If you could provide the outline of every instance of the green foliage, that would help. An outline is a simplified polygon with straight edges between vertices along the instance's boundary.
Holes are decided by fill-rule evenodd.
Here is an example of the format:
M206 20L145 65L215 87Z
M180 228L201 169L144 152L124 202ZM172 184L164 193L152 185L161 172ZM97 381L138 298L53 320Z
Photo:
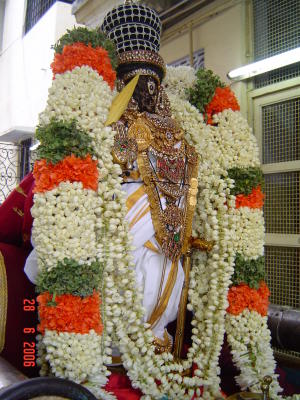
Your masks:
M242 283L246 283L249 287L257 289L259 288L259 282L264 279L265 274L264 261L264 257L262 256L256 259L252 259L248 260L244 259L241 254L237 253L236 256L235 261L234 274L232 279L233 285L238 285Z
M91 138L84 132L77 128L75 119L70 122L60 121L52 119L50 123L44 126L38 124L36 131L36 137L41 143L37 150L37 159L44 159L55 164L57 163L67 156L73 154L77 157L84 157L88 154L93 155L93 149L91 143Z
M260 185L263 190L264 180L263 174L260 168L251 167L245 168L238 168L236 167L228 170L228 176L235 181L235 187L230 190L233 195L242 194L247 195L251 193L252 189Z
M43 271L38 276L36 290L39 293L47 291L52 294L58 295L69 294L86 297L92 295L94 289L99 289L103 273L103 265L97 261L93 262L89 265L85 264L81 265L74 260L65 258L62 262L58 262L56 267L49 271ZM54 297L51 301L55 301Z
M211 70L199 69L196 74L197 80L193 88L189 89L188 94L189 92L189 99L190 103L194 105L201 113L205 113L205 108L211 101L214 95L215 91L217 87L226 87L221 81L219 77L214 74Z
M71 30L67 30L67 33L62 36L57 42L56 44L52 46L56 53L62 53L63 49L65 45L70 45L77 42L80 42L86 45L90 45L94 48L101 47L107 50L111 61L112 66L115 70L117 66L117 58L115 46L113 42L99 29L89 29L85 27L75 27Z

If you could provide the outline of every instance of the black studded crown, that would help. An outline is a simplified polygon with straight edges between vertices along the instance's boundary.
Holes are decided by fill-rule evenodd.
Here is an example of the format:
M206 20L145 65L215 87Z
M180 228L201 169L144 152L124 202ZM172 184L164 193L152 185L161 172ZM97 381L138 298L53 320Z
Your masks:
M135 4L133 0L127 0L124 4L112 9L105 17L101 28L104 33L115 43L118 55L118 61L117 76L125 81L130 79L137 74L150 75L158 79L160 82L165 74L165 64L162 58L158 53L160 46L160 38L162 25L158 13L145 5Z
M101 28L115 44L119 55L124 52L136 50L146 50L158 53L160 48L161 22L157 13L148 6L131 3L126 3L111 10L105 17Z

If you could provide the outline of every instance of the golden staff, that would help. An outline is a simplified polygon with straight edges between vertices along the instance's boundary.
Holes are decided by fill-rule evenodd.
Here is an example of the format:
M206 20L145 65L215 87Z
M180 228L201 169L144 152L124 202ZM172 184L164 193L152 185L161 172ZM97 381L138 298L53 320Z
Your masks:
M173 353L175 358L180 359L183 341L184 333L184 329L186 317L186 309L188 296L189 282L189 278L191 267L191 261L192 251L195 250L210 252L212 248L214 243L210 242L200 238L191 238L189 244L189 250L185 253L183 262L184 280L178 311L176 331L174 347Z

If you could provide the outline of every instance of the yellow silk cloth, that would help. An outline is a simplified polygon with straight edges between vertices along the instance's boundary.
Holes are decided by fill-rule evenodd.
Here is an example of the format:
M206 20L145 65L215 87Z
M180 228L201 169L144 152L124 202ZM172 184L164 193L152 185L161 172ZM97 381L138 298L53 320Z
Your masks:
M123 189L127 195L127 206L128 212L125 218L129 221L130 232L133 237L133 244L135 248L133 255L135 266L137 284L143 294L143 306L146 310L145 317L145 322L151 323L153 332L156 337L163 339L165 327L176 318L184 279L184 273L180 261L172 263L172 261L166 258L155 238L155 234L152 222L148 197L145 192L143 183L126 183L122 185ZM164 208L165 200L161 195L161 201Z

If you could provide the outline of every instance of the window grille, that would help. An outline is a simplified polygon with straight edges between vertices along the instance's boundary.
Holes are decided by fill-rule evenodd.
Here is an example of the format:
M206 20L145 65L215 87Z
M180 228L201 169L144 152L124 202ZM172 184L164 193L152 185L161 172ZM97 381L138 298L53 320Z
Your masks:
M284 247L279 247L265 246L265 257L266 281L271 290L271 294L270 301L275 304L292 307L293 308L300 308L300 248Z
M262 152L263 154L263 163L266 164L300 160L300 98L297 98L269 105L262 107L263 144Z
M1 142L0 145L0 205L4 201L9 194L15 187L20 180L18 170L19 152L20 146L12 143Z
M5 200L10 193L23 178L29 173L32 168L32 154L30 154L31 139L27 139L18 144L3 142L0 143L0 204Z
M204 68L204 49L199 49L193 53L193 58L195 71L201 68ZM180 66L190 66L190 56L186 55L188 56L186 56L175 61L170 64L170 65L175 67Z
M300 0L253 0L254 30L254 57L256 61L293 49L300 46ZM256 88L261 87L295 77L300 76L300 63L272 71L257 77L254 80Z
M265 224L267 233L288 234L299 234L300 232L300 182L300 172L295 171L293 172L277 173L265 175L265 192L266 196L264 208Z
M29 139L22 141L20 145L20 180L21 180L30 172L31 168L31 159L30 148L32 143L32 139L30 137Z
M25 23L25 33L27 33L39 20L57 0L27 0L26 18ZM76 0L59 0L65 3L71 4Z

